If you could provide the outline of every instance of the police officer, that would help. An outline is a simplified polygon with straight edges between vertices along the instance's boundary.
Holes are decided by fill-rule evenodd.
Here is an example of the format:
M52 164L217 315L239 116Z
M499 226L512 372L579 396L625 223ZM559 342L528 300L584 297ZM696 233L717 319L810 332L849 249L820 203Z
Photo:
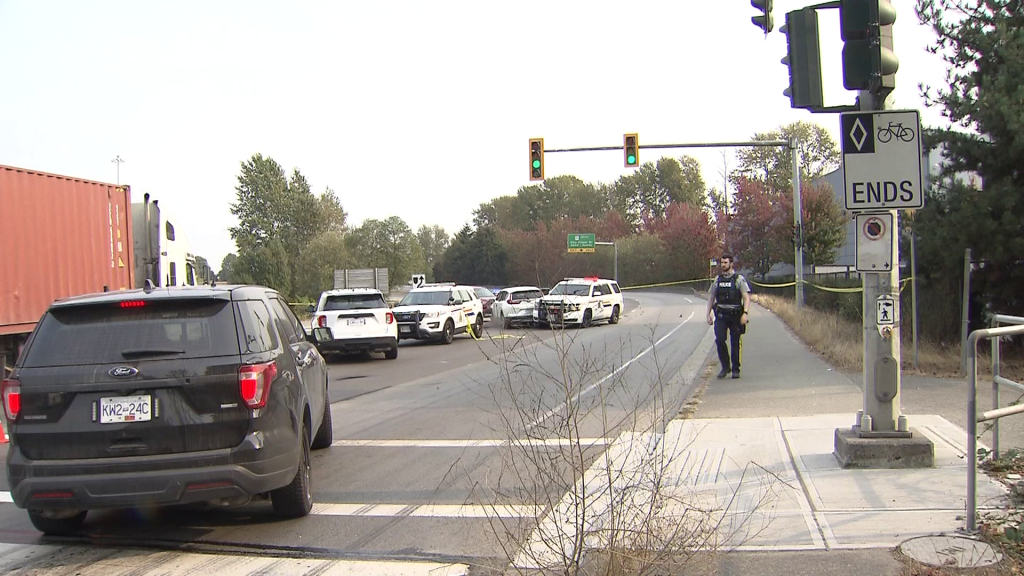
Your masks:
M730 254L723 254L720 260L721 272L710 286L707 309L707 321L709 325L714 325L718 355L722 368L717 377L722 380L731 372L733 379L740 377L740 355L739 344L744 325L747 323L750 304L749 287L745 278L733 270L734 259ZM726 344L726 331L729 332L729 348Z

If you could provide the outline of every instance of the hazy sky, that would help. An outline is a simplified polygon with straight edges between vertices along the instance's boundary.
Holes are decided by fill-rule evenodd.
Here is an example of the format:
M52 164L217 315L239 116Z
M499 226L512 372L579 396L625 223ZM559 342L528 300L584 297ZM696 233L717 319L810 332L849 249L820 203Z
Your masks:
M152 2L0 0L0 163L113 183L116 179L115 156L121 155L120 182L131 184L134 199L149 191L176 220L197 254L206 256L215 269L234 246L226 229L236 222L229 212L240 164L256 152L273 157L288 171L298 167L319 194L328 185L338 193L353 225L367 218L402 217L414 229L423 224L440 224L452 233L472 219L472 210L493 197L514 192L528 181L528 138L543 137L547 148L621 145L623 132L638 132L641 144L735 141L798 119L816 121L837 133L839 116L792 110L782 92L788 85L785 38L779 31L787 12L812 3L808 0L775 0L775 31L766 38L749 20L756 12L746 0L584 1L575 2L427 1L311 2L197 1ZM921 109L924 125L941 123L939 111L924 109L917 83L942 84L945 69L941 60L923 50L936 40L931 30L918 24L910 0L899 0L893 41L900 63L894 107ZM626 172L618 152L548 154L545 175L573 174L585 180L610 182ZM826 105L852 103L855 95L842 89L838 11L820 11ZM716 150L641 151L641 162L688 152L702 161L707 183L721 182L722 152Z

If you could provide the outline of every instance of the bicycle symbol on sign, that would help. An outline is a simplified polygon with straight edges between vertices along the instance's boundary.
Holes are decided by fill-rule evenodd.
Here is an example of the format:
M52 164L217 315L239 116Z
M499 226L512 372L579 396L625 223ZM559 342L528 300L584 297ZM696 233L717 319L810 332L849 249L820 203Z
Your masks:
M903 127L902 123L890 122L887 127L880 127L877 131L877 138L882 143L888 143L893 137L905 142L913 142L915 134L912 129Z

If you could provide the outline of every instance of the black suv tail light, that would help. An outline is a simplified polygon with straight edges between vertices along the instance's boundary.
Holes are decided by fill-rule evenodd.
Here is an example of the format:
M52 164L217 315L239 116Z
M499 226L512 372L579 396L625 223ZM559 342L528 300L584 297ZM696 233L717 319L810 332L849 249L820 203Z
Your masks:
M242 366L239 370L239 382L241 397L248 408L255 409L264 407L269 396L270 388L277 375L276 361L267 363Z
M20 382L15 379L5 379L0 386L0 394L2 398L5 414L8 422L12 422L16 421L20 412Z

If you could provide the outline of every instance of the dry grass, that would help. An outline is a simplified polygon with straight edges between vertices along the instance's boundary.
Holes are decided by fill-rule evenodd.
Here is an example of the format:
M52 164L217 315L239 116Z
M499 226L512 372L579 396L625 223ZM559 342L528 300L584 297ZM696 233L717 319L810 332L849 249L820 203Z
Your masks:
M833 366L844 371L858 372L862 370L863 348L862 326L836 314L805 307L799 312L792 300L770 295L756 294L751 297L755 302L779 316L805 344L822 356ZM911 335L907 329L902 334L901 359L902 373L943 377L960 377L960 346L941 345L930 342L918 342L919 369L913 369L913 352ZM1018 359L1008 361L1004 359L1003 376L1020 381L1024 373L1024 362ZM988 354L979 351L978 363L980 376L990 375L991 359Z

